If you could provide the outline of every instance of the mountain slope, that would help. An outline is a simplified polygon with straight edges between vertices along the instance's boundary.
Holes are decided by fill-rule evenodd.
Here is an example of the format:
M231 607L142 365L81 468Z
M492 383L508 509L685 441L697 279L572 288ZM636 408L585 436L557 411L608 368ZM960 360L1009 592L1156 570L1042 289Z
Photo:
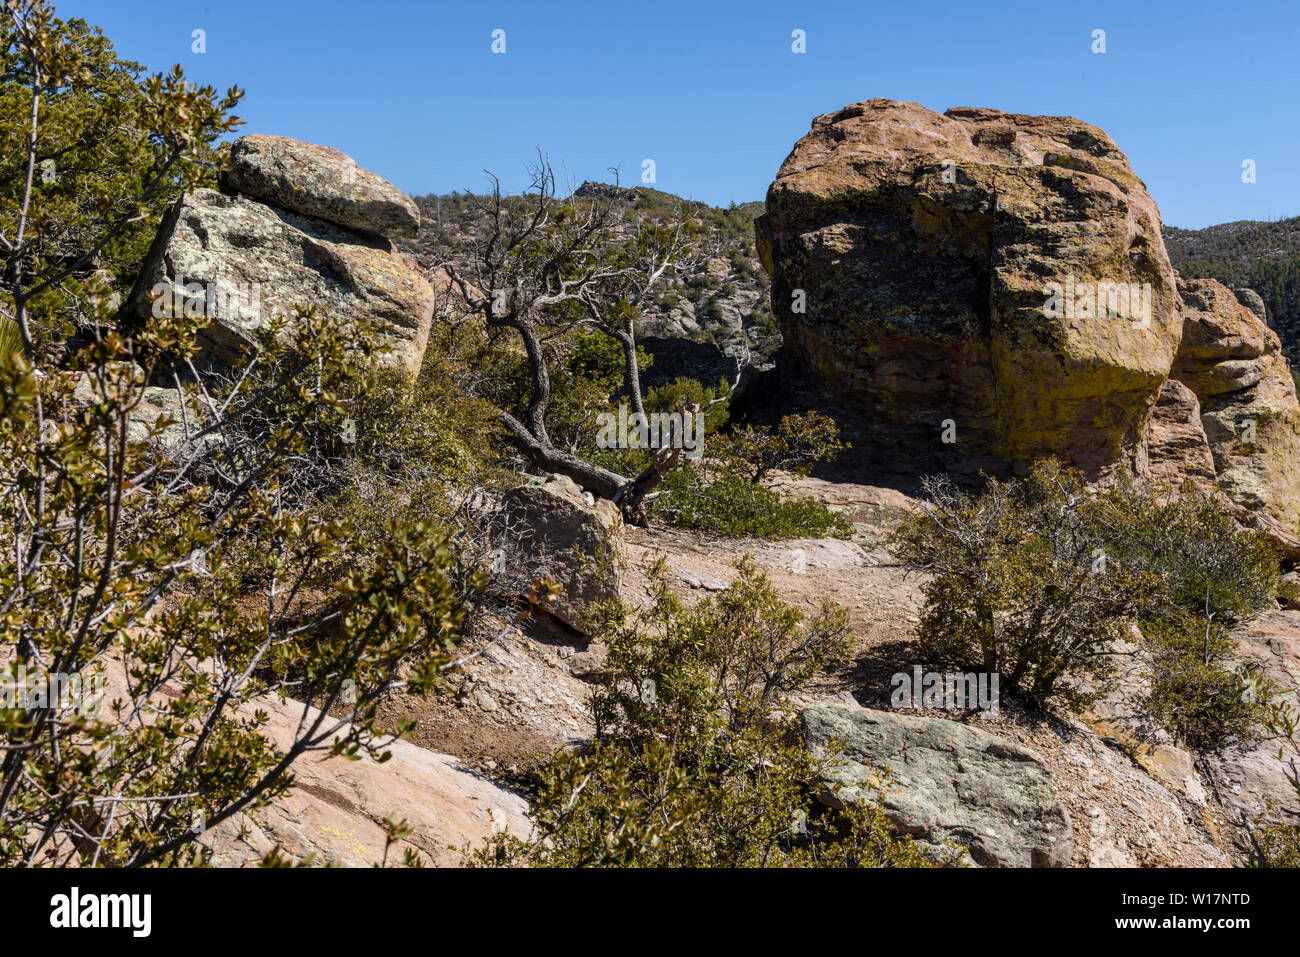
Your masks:
M1165 227L1164 237L1172 263L1184 278L1214 278L1228 286L1246 286L1259 293L1268 310L1268 321L1282 340L1284 352L1294 367L1300 359L1300 216L1274 222L1237 221L1194 230Z

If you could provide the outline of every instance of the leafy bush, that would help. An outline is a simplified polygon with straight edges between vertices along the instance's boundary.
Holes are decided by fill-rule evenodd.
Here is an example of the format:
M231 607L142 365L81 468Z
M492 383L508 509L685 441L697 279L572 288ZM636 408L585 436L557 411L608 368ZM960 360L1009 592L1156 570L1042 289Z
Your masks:
M1285 774L1294 792L1296 807L1300 807L1300 715L1283 697L1280 690L1257 678L1254 682L1255 697L1265 703L1266 713L1263 723L1266 733L1280 744L1276 757L1285 764ZM1267 811L1275 811L1276 807L1271 806L1254 821L1249 862L1255 867L1294 868L1300 867L1300 824L1265 819Z
M700 380L689 377L679 377L671 381L650 388L645 397L646 412L672 412L684 407L689 409L697 405L703 410L706 417L704 427L710 434L721 433L727 426L730 414L729 403L726 397L729 391L729 384L725 377L712 387L706 386Z
M785 499L776 491L753 483L745 476L726 470L712 471L687 467L673 472L665 479L662 495L656 500L650 514L676 525L733 537L792 538L849 537L853 527L843 516L816 500L803 498Z
M1092 696L1062 682L1067 677L1103 678L1113 670L1109 649L1124 635L1125 623L1147 605L1157 585L1150 576L1105 558L1107 540L1098 537L1098 500L1088 494L1081 475L1052 462L1040 463L1022 483L991 480L978 498L960 490L947 478L925 480L928 501L896 529L890 543L905 564L933 573L923 588L926 600L917 632L923 649L947 660L978 663L986 671L999 674L1003 687L1041 701L1058 694L1078 708Z
M163 317L132 339L111 333L75 355L82 373L41 375L21 356L0 359L0 520L10 538L0 558L0 591L8 597L0 634L16 668L111 680L113 705L85 711L77 701L8 701L0 711L6 754L0 766L0 861L120 866L202 862L201 831L265 804L286 790L293 762L310 750L382 757L388 740L373 726L378 702L402 676L415 691L430 687L457 636L463 614L450 578L452 552L438 530L424 523L390 526L362 563L337 576L330 565L351 534L345 521L320 522L288 506L280 491L319 434L338 433L345 413L338 395L323 385L316 369L357 370L374 364L365 332L354 324L312 318L263 356L274 377L261 385L285 400L282 419L259 442L241 442L236 424L250 403L265 413L263 390L233 389L186 442L166 454L155 444L179 422L142 419L143 383L175 357L191 354L200 320ZM321 710L305 711L293 739L281 752L264 731L266 716L251 705L261 696L289 694Z
M1156 600L1143 610L1138 620L1153 658L1151 691L1147 704L1159 724L1192 750L1215 751L1234 741L1248 741L1259 735L1266 704L1246 683L1252 668L1242 661L1231 633L1236 624L1270 606L1278 583L1278 561L1271 543L1256 533L1240 530L1216 502L1190 490L1179 496L1158 501L1129 482L1123 482L1104 497L1120 561L1155 574L1162 583Z
M852 532L852 524L821 502L811 499L785 499L776 491L758 483L777 467L802 477L818 462L832 458L844 447L833 420L817 412L783 417L775 431L750 424L728 434L709 434L704 443L708 457L703 468L682 468L668 475L650 514L678 525L730 536L778 538L809 537L848 537Z
M501 833L475 852L472 860L480 865L585 866L927 866L913 840L894 833L878 804L806 817L820 772L835 756L817 758L791 738L792 718L782 710L788 696L824 667L845 660L847 623L844 610L826 606L810 620L780 601L767 578L749 562L742 562L731 587L691 609L684 608L666 584L662 562L653 569L649 608L636 616L617 599L592 611L590 626L607 643L609 676L593 698L596 740L587 752L560 752L543 771L541 793L530 810L535 829L530 841Z
M801 477L808 475L816 464L834 459L848 445L840 441L838 426L831 417L816 411L784 416L775 430L747 424L715 439L716 447L712 453L729 471L745 475L751 483L759 484L771 471L779 469Z
M141 65L119 58L103 32L80 19L60 20L46 0L6 0L0 22L0 185L0 289L0 314L14 318L30 339L30 349L49 355L62 355L65 342L92 321L91 297L83 284L99 286L102 294L126 296L164 212L184 190L214 183L219 163L214 141L243 122L229 114L243 95L236 87L221 97L211 88L186 81L179 67L147 78Z
M1277 580L1277 561L1268 542L1256 533L1238 530L1215 502L1190 492L1162 500L1124 476L1104 490L1089 490L1080 474L1051 460L1038 463L1024 481L990 481L979 496L961 491L945 478L925 482L929 501L899 526L890 543L903 561L934 576L923 586L926 599L918 635L924 650L963 663L975 662L1000 675L1004 686L1040 703L1055 697L1078 709L1098 697L1099 682L1114 672L1112 654L1131 622L1140 624L1155 663L1149 708L1159 723L1190 747L1210 750L1255 734L1262 713L1249 693L1229 630L1241 619L1268 606Z

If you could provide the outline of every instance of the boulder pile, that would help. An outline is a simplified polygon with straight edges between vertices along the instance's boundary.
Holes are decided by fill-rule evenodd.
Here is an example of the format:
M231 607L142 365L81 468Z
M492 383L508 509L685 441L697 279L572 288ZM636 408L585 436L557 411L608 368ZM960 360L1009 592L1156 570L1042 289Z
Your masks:
M222 176L221 190L199 189L180 199L160 228L127 307L141 321L170 308L211 320L201 340L203 365L218 369L234 364L255 333L279 314L293 320L299 307L313 307L337 317L372 324L389 347L390 364L417 371L426 345L436 292L411 260L397 251L393 240L415 235L421 222L416 204L393 185L335 149L277 136L247 135L232 144L230 169Z

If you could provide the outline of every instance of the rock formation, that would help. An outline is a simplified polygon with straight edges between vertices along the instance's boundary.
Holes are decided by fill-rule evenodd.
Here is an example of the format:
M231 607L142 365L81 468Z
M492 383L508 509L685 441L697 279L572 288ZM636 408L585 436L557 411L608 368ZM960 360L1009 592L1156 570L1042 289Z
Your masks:
M533 583L547 578L559 588L556 594L540 603L544 609L574 629L582 631L581 617L589 604L617 596L619 583L619 539L623 521L616 505L604 499L594 499L569 478L555 475L508 490L493 522L498 552L497 570L502 583L522 595Z
M1188 480L1204 489L1219 488L1257 524L1300 530L1300 405L1277 337L1264 322L1262 301L1248 289L1231 290L1212 280L1176 281L1165 252L1158 209L1114 143L1100 130L1072 118L1013 115L985 109L953 109L940 116L916 104L876 99L818 117L781 167L756 226L759 248L772 279L773 310L784 333L788 378L817 380L840 410L841 427L899 472L1017 472L1041 457L1056 456L1099 479L1121 464L1175 489Z
M211 319L201 341L205 365L221 367L233 364L254 333L278 314L293 318L297 307L314 307L335 316L372 324L391 348L389 362L410 370L418 369L426 345L436 293L414 265L396 251L391 239L411 235L420 228L416 205L392 185L335 150L280 137L247 135L233 144L231 168L222 180L223 192L201 189L183 197L164 221L129 300L130 313L145 322L160 309L179 309Z
M363 168L339 150L277 136L247 135L232 144L230 169L224 174L222 184L227 191L257 198L283 209L329 222L354 230L380 236L412 238L419 232L420 216L414 201L380 176Z
M394 740L387 748L391 759L381 763L363 755L354 761L308 754L293 765L294 787L271 806L234 817L205 836L216 866L256 866L264 855L274 849L295 863L352 867L373 867L383 859L386 837L383 821L390 817L407 822L412 831L387 852L390 865L400 861L407 848L414 850L426 866L462 866L464 848L476 849L495 832L505 830L524 838L530 833L525 799L472 772L457 759L421 748L404 740ZM266 731L279 747L289 746L305 706L291 699L281 702L271 699L256 702L269 717Z
M843 742L844 749L827 778L822 799L832 806L875 797L880 768L890 772L881 805L896 828L933 847L948 842L967 848L974 863L984 866L1065 866L1070 862L1073 845L1070 817L1055 797L1050 776L1038 757L1023 747L983 731L948 720L878 711L854 705L828 703L810 706L799 713L805 739L813 753L824 754L833 740Z
M1146 432L1147 452L1146 474L1158 485L1170 489L1179 489L1189 478L1199 490L1209 492L1216 488L1216 476L1214 459L1206 439L1201 419L1201 406L1196 394L1184 384L1171 378L1161 386Z
M1171 365L1178 342L1177 296L1155 204L1107 134L1074 118L1021 116L988 109L952 109L941 116L917 104L874 99L817 118L783 164L767 195L767 211L756 223L760 251L772 279L773 311L784 333L788 367L820 378L851 415L843 425L864 440L882 442L903 470L1021 469L1039 456L1056 455L1095 475L1136 454L1144 423Z
M413 850L426 866L461 866L464 848L477 849L494 833L505 830L523 839L531 833L525 798L484 778L453 757L419 747L406 740L393 739L381 748L390 756L381 762L363 753L352 759L329 755L328 750L306 752L292 764L292 788L267 807L251 807L204 832L201 842L213 851L212 865L225 867L258 866L266 854L275 850L293 863L323 866L374 867L383 860L387 838L385 819L405 820L412 830L387 851L389 864L400 863L406 850ZM267 692L232 705L231 718L248 722L259 714L258 726L279 752L284 754L321 712L294 699ZM104 685L97 705L115 717L134 706L135 697L120 654L110 653L100 660ZM177 692L170 686L157 694L164 700Z
M1182 303L1183 335L1171 374L1197 395L1207 450L1212 454L1217 484L1235 503L1250 510L1262 512L1294 530L1300 527L1300 405L1286 359L1282 356L1277 335L1231 291L1214 280L1179 281Z

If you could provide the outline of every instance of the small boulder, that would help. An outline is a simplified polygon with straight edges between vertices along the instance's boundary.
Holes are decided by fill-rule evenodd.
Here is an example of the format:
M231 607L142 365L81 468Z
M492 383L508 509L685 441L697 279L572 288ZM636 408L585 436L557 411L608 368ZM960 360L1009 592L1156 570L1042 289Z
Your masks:
M1047 769L1033 753L1000 737L948 720L878 711L844 703L819 703L799 712L805 742L815 754L826 754L833 740L845 744L837 764L826 776L820 798L831 807L875 798L879 768L890 771L882 805L893 826L934 848L946 841L967 848L974 864L995 867L1062 867L1069 863L1073 849L1072 825L1066 809L1058 802Z
M556 598L542 602L543 608L566 624L580 631L583 612L593 602L607 600L618 595L622 518L616 506L607 500L593 498L565 476L555 475L511 489L505 495L493 521L497 540L498 570L519 594L526 592L530 583L547 577L559 587Z
M1242 286L1232 286L1231 288L1238 301L1249 309L1263 322L1267 325L1267 307L1259 293L1250 288Z

